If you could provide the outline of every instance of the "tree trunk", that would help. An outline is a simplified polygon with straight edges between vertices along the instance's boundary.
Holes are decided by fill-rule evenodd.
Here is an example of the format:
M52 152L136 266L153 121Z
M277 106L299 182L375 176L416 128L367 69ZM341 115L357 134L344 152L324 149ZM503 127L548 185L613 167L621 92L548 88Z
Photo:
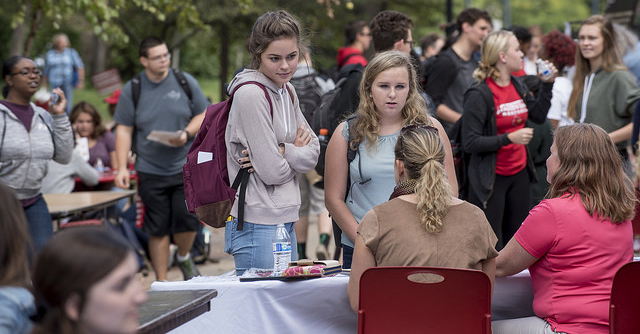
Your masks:
M24 51L23 55L30 56L33 44L35 37L42 15L42 8L37 8L33 10L32 15L32 19L30 27L28 36L26 42Z
M225 85L227 81L229 70L229 46L230 42L229 37L229 27L227 23L221 21L220 26L220 44L221 42L220 55L220 102L226 98Z
M106 64L108 49L106 44L104 40L95 34L93 38L94 40L95 50L93 55L94 59L93 67L91 73L96 73L104 71L106 68Z
M26 36L27 31L27 27L24 22L20 23L12 33L10 43L9 55L12 56L18 55L22 55L24 51L24 44Z

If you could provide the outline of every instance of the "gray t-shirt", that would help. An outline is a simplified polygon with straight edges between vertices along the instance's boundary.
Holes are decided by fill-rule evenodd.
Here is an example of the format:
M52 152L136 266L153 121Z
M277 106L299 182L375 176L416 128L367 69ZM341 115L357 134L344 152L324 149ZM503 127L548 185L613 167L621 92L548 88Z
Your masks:
M189 84L193 97L191 105L188 97L174 75L170 70L168 76L162 81L158 83L151 82L144 73L140 76L141 80L141 90L135 114L135 148L137 155L135 169L141 172L157 175L172 175L180 173L186 160L186 155L192 143L192 139L182 147L172 147L156 142L145 139L152 130L175 131L184 129L193 117L203 112L208 107L208 102L197 82L191 75L183 72ZM127 126L134 126L134 107L132 97L131 81L124 86L115 112L114 121Z
M464 61L451 48L444 51L438 56L434 62L432 71L425 91L431 96L436 106L443 104L455 111L459 113L463 112L464 95L467 89L471 87L474 82L473 73L477 67L478 61L472 56L469 61ZM440 120L445 130L449 131L454 124Z
M477 61L473 57L470 61L465 61L457 56L452 58L456 63L457 70L455 73L455 78L446 91L443 103L455 111L462 113L463 109L464 94L469 87L474 83L473 73L477 66Z

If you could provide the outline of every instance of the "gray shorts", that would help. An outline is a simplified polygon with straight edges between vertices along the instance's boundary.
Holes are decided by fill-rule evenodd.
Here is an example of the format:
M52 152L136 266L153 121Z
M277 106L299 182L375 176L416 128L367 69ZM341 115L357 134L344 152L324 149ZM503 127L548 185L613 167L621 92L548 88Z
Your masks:
M299 184L301 200L301 205L299 210L299 214L301 217L306 216L314 216L328 212L324 203L324 190L312 185L306 175L301 173L297 173Z

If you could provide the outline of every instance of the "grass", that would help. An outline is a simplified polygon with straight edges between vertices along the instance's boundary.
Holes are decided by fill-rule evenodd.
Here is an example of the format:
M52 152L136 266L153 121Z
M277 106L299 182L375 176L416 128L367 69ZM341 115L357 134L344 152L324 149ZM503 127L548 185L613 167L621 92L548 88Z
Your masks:
M93 87L87 86L83 89L74 90L74 104L83 101L89 102L91 104L97 109L101 116L104 124L112 120L108 112L108 105L103 100L110 95L100 95ZM220 84L218 80L212 79L197 79L205 96L209 97L214 103L219 101Z

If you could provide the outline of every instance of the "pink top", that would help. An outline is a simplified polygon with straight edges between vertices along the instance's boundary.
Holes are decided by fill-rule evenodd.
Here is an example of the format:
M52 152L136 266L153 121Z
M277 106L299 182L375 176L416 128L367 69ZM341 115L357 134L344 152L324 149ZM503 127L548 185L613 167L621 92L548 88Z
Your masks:
M608 333L609 304L611 287L614 274L624 264L633 260L632 235L632 227L629 220L614 225L610 220L602 221L589 215L577 195L572 198L556 198L544 200L537 206L531 210L529 215L515 235L516 240L526 251L539 260L529 268L534 292L533 308L537 316L549 322L554 330L569 333Z

